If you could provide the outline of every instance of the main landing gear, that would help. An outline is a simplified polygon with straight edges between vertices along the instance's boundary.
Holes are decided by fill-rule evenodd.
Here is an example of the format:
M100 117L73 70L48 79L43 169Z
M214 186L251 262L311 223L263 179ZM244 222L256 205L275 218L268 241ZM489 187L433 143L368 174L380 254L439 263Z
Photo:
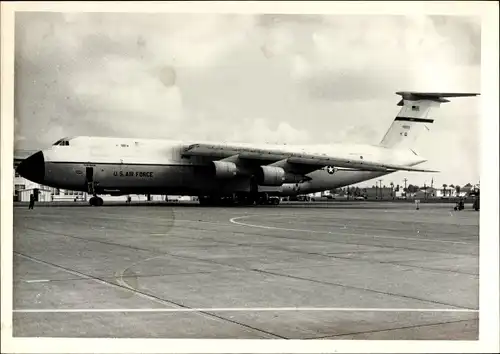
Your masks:
M103 204L103 199L94 195L94 196L90 198L89 203L92 206L102 206Z
M257 195L253 195L246 193L242 193L240 194L236 194L232 196L201 196L197 199L199 199L200 205L213 206L234 206L239 205L243 206L247 205L278 205L280 202L280 198L276 196L269 196L265 193L260 193Z

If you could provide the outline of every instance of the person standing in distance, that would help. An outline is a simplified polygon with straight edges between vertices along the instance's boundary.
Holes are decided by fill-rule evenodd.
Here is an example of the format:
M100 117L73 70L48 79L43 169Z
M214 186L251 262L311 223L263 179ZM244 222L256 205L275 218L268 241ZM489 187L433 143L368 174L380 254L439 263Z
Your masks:
M34 209L35 199L35 197L33 193L31 193L30 196L29 209Z

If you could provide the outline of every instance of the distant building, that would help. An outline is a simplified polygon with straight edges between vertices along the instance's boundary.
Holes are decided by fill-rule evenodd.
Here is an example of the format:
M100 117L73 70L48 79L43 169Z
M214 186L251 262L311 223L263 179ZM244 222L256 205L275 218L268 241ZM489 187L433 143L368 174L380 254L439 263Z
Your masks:
M41 191L39 194L39 199L45 199L44 194L47 190L47 188L36 183L34 183L22 177L14 170L13 173L13 180L14 184L13 193L13 201L30 201L30 194L35 193L35 194Z
M445 188L441 187L439 188L434 188L433 191L434 196L438 198L448 198L465 197L470 193L473 188L471 187L461 187L459 192L457 194L457 190L456 187L447 187Z
M24 189L20 191L19 190L18 197L19 201L25 202L29 202L30 200L30 195L33 194L35 195L35 201L42 202L48 202L52 201L52 197L50 189L43 188L43 185L42 188L38 188Z
M448 187L444 188L442 187L438 188L430 187L425 188L427 189L422 188L411 197L419 199L440 198L448 198L467 197L473 188L474 187L460 187L458 194L456 187Z
M360 190L361 196L365 196L369 199L389 199L393 197L393 193L395 193L391 187L381 187L383 188L375 187L371 187L367 188L359 188ZM356 193L356 190L354 190L354 193Z
M426 199L435 198L436 196L436 190L435 188L427 187L426 189L422 188L418 191L417 192L412 194L411 197L417 199Z

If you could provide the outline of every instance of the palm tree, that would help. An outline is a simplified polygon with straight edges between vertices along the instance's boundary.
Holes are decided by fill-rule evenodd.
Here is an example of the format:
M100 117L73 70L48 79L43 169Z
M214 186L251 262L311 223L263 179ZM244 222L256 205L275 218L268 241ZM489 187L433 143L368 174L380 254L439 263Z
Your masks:
M446 196L446 192L447 184L443 184L442 187L443 185L443 196Z
M461 189L462 188L458 185L456 185L455 188L457 196L459 196Z
M452 191L455 187L453 184L450 184L449 188L450 186L450 196L451 198Z
M392 182L390 182L391 192L392 199L395 199L394 190L394 183Z

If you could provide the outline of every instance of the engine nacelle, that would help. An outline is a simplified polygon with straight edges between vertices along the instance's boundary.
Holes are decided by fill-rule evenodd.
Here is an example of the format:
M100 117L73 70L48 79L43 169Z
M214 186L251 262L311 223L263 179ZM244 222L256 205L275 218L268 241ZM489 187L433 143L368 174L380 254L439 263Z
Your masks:
M235 163L231 162L223 161L213 161L214 171L216 177L219 178L232 178L236 176L238 172L238 168Z
M258 171L257 176L257 181L259 185L266 186L280 186L284 183L285 179L285 173L284 169L280 167L270 166L261 166Z

